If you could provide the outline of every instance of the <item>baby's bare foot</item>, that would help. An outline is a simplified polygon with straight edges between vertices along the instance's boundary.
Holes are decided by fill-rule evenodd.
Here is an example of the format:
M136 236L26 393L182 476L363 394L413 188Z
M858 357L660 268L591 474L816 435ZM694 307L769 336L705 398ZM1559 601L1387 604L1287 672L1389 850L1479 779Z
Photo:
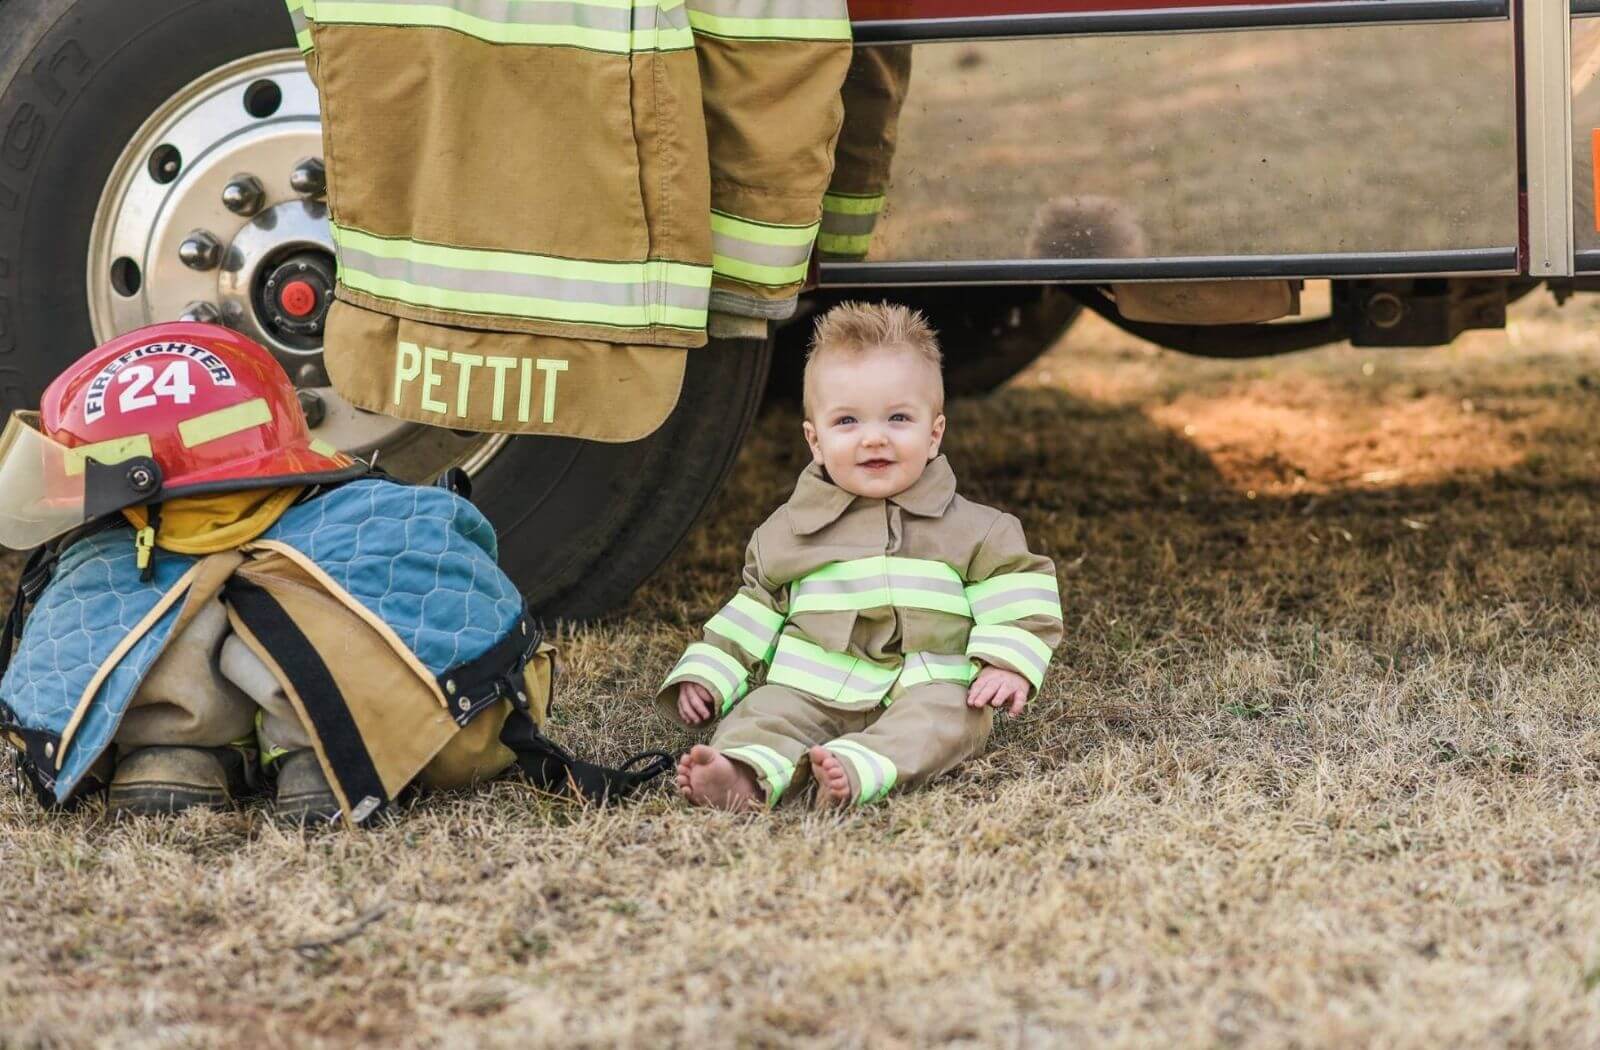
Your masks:
M737 811L757 808L759 792L754 774L744 766L732 761L708 745L695 745L679 762L677 774L677 783L681 794L692 804Z
M834 806L847 804L850 799L850 788L848 775L842 762L831 752L820 746L810 749L810 760L813 776L817 785L816 801L819 806Z

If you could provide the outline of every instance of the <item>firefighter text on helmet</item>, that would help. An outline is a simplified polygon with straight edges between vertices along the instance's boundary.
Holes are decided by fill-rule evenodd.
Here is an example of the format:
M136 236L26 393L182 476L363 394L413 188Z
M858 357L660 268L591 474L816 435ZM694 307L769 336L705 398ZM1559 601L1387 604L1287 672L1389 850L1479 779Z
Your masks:
M462 352L401 341L396 346L392 402L394 406L411 406L423 412L462 419L486 413L493 422L542 423L556 422L559 376L570 368L565 358L533 358ZM473 375L479 369L493 378L485 403L474 405Z

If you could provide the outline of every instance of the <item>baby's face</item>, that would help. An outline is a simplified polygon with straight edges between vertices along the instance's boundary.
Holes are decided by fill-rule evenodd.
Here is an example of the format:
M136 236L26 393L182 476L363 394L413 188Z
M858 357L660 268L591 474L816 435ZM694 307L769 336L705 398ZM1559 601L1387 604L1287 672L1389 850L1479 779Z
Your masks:
M808 394L810 417L803 426L815 462L824 466L833 483L854 495L885 499L909 489L921 476L929 461L937 456L945 426L945 417L937 409L943 398L937 368L912 352L888 349L855 355L833 355L814 362Z

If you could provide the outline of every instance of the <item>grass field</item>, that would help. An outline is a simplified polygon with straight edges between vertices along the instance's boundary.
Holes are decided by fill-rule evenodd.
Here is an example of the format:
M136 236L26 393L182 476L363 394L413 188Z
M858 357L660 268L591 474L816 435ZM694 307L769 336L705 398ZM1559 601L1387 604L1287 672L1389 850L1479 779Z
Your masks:
M1600 304L1557 312L1544 300L1519 306L1510 332L1470 335L1449 349L1413 352L1331 349L1277 363L1206 363L1156 352L1088 320L1009 389L953 408L949 453L969 495L1015 510L1059 567L1070 631L1042 696L1021 720L1001 726L990 754L925 793L845 815L732 816L688 811L663 791L621 811L586 812L505 783L474 797L434 797L365 833L280 831L258 810L110 827L95 811L51 819L0 790L0 1045L210 1046L214 1045L763 1046L1066 1045L1578 1047L1600 1041L1600 728L1600 563ZM693 738L649 712L644 697L736 578L742 544L803 463L795 416L778 409L763 420L714 512L620 617L566 633L558 733L603 757Z

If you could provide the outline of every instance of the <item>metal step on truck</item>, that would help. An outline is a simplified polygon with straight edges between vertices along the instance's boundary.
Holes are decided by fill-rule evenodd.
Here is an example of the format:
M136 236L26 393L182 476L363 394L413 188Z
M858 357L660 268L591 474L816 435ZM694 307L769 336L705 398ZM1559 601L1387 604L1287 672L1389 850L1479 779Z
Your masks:
M1084 308L1173 351L1224 357L1270 356L1347 340L1362 347L1444 345L1465 329L1503 326L1507 303L1545 284L1560 298L1599 286L1600 0L851 0L855 47L893 61L903 102L890 127L870 128L895 152L884 197L842 234L850 250L822 258L800 312L760 354L691 356L678 406L655 434L631 443L459 434L355 410L335 393L322 366L319 317L269 290L291 278L332 283L334 260L324 207L318 98L280 0L0 0L0 412L34 404L47 381L88 347L145 324L182 317L227 323L269 347L296 381L308 419L321 438L419 479L455 464L479 478L480 503L501 534L502 560L542 614L587 617L616 606L668 556L727 475L775 365L792 376L813 311L843 298L891 298L924 308L944 335L952 390L976 394L997 386L1058 340ZM1305 281L1329 281L1328 308L1301 312Z

